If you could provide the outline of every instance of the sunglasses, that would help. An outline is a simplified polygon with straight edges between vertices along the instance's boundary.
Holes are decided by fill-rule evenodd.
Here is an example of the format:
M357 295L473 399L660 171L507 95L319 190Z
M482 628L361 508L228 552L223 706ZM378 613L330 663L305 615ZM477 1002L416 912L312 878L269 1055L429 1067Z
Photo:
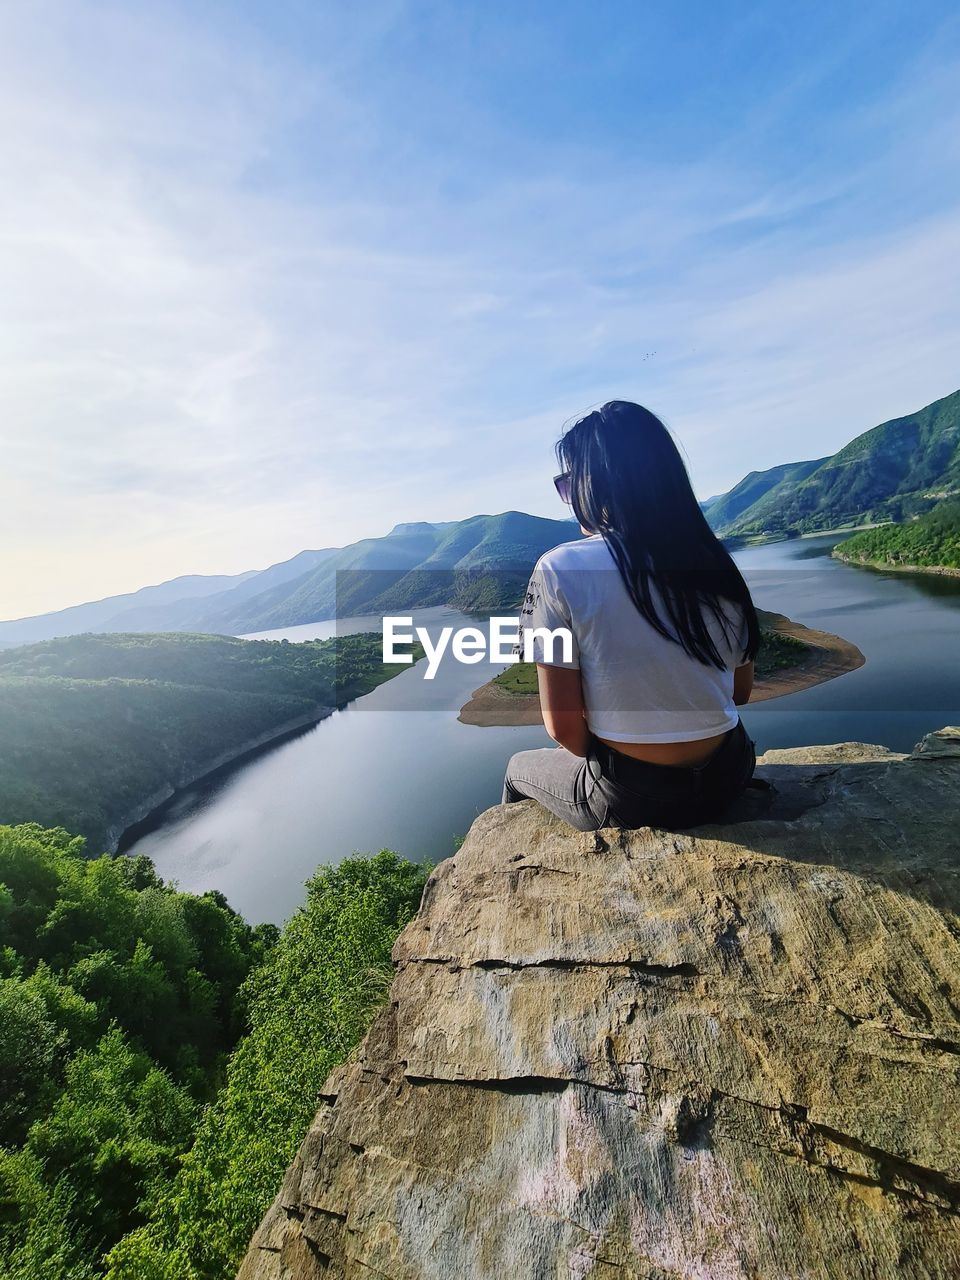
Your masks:
M554 484L561 500L568 505L572 503L571 488L571 471L566 471L554 477Z

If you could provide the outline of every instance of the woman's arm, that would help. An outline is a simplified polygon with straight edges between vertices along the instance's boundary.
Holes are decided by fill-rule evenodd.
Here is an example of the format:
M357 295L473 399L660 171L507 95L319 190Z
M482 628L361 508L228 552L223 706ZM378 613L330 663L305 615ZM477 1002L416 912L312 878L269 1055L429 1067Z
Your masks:
M586 756L590 736L586 720L580 673L579 668L568 668L537 663L540 704L545 727L551 738L573 754L581 757Z
M752 692L754 680L754 663L751 661L736 668L734 672L734 689L733 698L735 705L742 705L748 702Z

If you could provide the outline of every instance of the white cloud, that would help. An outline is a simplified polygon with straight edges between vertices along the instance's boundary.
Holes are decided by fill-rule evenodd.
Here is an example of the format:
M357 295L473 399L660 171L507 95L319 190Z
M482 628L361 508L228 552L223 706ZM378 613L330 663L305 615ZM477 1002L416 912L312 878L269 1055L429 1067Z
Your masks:
M951 390L956 383L958 232L951 190L921 217L904 214L861 231L857 221L895 185L900 161L937 167L937 153L912 156L918 91L909 83L885 105L890 141L853 170L842 166L773 177L735 151L670 165L552 146L535 172L493 166L458 196L443 166L412 140L382 175L373 165L391 122L363 74L366 43L390 24L392 9L374 10L351 44L307 60L244 29L128 8L44 5L7 12L0 99L5 194L0 201L0 390L5 468L0 530L8 571L3 616L48 609L186 572L231 572L386 529L399 519L445 519L513 506L553 514L550 449L562 421L581 407L619 394L643 399L666 416L684 441L702 494L732 484L748 468L833 450L859 429ZM941 116L958 114L944 92Z

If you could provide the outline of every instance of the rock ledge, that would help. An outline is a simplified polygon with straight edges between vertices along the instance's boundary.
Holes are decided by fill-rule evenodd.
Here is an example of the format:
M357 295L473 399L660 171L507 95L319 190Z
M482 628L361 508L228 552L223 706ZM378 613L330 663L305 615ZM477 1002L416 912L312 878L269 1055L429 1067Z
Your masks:
M461 850L432 873L418 914L397 941L392 995L352 1061L331 1073L318 1115L240 1270L242 1280L644 1280L952 1278L960 1274L960 825L960 730L930 735L909 757L860 743L767 753L758 770L776 793L751 792L731 823L676 834L653 830L571 833L532 802L489 810L478 818Z

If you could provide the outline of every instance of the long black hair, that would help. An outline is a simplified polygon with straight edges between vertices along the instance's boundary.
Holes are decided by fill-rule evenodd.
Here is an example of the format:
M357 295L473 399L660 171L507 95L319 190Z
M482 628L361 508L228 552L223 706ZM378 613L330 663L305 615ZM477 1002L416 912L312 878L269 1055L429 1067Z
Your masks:
M580 524L605 539L629 594L642 616L660 633L702 663L722 668L726 665L711 634L706 615L712 613L726 633L732 623L722 601L740 605L747 620L748 642L741 662L754 659L760 644L759 623L747 584L726 548L711 530L696 499L680 452L664 424L648 409L627 401L612 401L580 418L562 437L556 448L561 467L569 472L572 508ZM653 599L651 584L658 589L662 613Z

